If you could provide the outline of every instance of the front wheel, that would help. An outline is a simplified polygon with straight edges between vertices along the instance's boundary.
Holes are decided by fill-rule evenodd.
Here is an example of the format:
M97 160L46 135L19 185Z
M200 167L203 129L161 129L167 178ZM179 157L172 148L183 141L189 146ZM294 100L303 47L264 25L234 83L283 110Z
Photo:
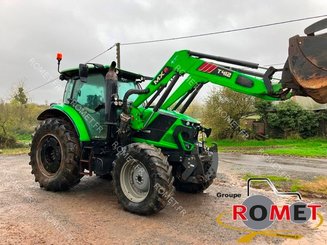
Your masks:
M117 154L117 158L114 162L113 175L113 182L116 195L119 201L125 210L142 215L147 215L157 213L165 207L169 199L173 195L174 189L173 185L172 168L167 161L167 157L162 154L159 149L149 145L140 143L134 143L124 147L122 151Z

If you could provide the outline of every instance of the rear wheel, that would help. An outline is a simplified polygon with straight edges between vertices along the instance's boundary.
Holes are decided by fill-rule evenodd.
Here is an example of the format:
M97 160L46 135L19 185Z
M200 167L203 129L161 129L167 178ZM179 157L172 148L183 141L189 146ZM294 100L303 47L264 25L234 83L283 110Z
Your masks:
M117 159L114 161L113 178L113 182L118 201L120 202L124 209L134 213L145 215L156 213L163 209L174 192L172 172L172 168L167 161L167 157L162 154L159 149L146 144L134 143L127 146L117 155Z
M80 180L81 176L79 172L78 161L80 153L79 141L76 134L68 123L60 119L51 118L41 122L41 123L37 128L32 141L30 156L30 164L32 167L32 173L35 177L35 181L39 182L40 186L50 191L62 191L67 190L77 184Z

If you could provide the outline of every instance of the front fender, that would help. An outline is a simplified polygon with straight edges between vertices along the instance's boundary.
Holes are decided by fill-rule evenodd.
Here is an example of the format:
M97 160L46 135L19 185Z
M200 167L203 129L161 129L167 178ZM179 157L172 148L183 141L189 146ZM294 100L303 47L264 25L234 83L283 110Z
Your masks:
M74 126L75 130L79 137L80 142L90 141L90 136L86 125L83 119L80 115L76 110L76 109L69 105L63 104L54 104L48 109L44 111L39 115L37 119L40 120L44 120L48 118L63 118L65 119Z

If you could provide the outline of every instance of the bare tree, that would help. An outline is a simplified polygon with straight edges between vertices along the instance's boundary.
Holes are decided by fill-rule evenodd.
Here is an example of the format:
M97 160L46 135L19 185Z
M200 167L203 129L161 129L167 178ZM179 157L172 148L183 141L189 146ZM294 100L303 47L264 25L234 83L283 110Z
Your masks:
M4 136L7 136L9 129L10 125L12 122L13 121L12 116L12 112L10 104L6 103L5 102L5 101L1 99L0 102L0 127Z
M19 119L19 122L22 123L26 114L26 112L27 104L29 100L25 91L24 84L23 82L20 82L17 88L13 91L12 98L11 100L12 104L17 105L17 119Z
M227 88L213 90L209 96L205 104L204 113L203 119L205 124L213 128L213 136L216 138L233 138L236 132L235 126L240 124L240 119L250 114L254 111L254 97L235 92Z

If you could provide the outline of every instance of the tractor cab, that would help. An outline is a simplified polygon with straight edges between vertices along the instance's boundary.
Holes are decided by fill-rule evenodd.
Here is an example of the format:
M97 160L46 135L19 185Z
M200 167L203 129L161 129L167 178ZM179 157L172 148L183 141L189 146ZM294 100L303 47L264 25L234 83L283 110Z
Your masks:
M105 76L108 71L109 67L108 65L91 64L81 64L79 68L71 69L62 71L59 79L67 81L63 98L63 104L71 106L80 113L87 127L90 136L94 139L106 139L108 134L108 124L114 122L121 112L121 102L128 90L141 88L139 83L143 81L147 78L135 73L129 72L123 70L117 69L118 81L114 83L111 81L106 81ZM136 93L128 97L128 103L133 102L137 97ZM115 104L113 104L112 97L112 91L117 91ZM111 88L113 85L117 87L115 90Z

